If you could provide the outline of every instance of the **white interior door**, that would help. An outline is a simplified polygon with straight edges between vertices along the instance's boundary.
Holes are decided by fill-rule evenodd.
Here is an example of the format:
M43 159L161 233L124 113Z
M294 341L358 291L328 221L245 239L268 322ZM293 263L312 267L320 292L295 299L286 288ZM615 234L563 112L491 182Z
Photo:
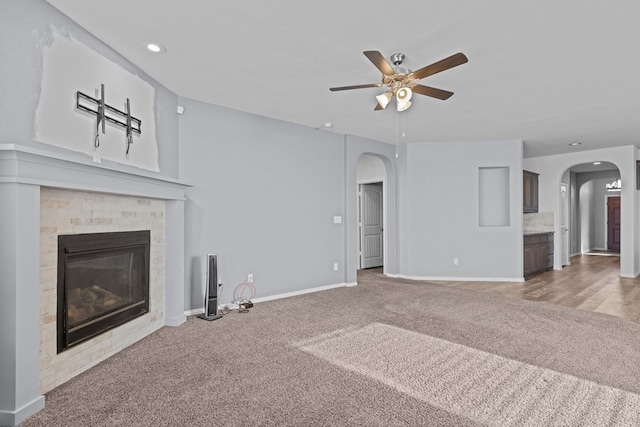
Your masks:
M383 265L383 188L382 183L376 183L372 184L362 184L360 187L360 244L361 268L365 268L378 267Z

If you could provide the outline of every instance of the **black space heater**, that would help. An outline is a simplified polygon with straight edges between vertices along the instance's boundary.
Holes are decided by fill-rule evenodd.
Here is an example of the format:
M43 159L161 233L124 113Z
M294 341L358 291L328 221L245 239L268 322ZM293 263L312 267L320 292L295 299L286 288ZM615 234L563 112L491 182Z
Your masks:
M204 312L198 315L198 317L208 321L212 321L221 318L223 315L218 314L218 288L217 265L217 255L213 254L208 254L207 259L207 285L205 290L204 305Z

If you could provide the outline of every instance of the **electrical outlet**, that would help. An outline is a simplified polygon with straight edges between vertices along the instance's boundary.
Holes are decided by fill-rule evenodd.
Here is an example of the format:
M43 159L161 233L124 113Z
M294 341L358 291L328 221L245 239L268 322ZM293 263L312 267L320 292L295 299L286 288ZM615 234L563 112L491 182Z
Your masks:
M338 267L339 267L338 263L334 263L333 267L334 271L338 271Z
M246 280L250 283L253 282L253 274L248 274L248 279Z
M459 265L459 258L453 258L453 265Z

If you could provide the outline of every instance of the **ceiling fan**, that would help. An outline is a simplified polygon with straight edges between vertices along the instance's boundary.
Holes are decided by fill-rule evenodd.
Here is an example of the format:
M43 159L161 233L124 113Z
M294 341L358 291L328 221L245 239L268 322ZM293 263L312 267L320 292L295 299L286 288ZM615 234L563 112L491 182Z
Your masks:
M379 51L364 51L363 53L382 73L382 82L350 86L332 87L329 91L337 91L376 87L389 87L388 91L375 97L378 102L374 110L384 110L395 95L397 103L397 111L404 111L410 107L412 94L416 93L444 100L452 96L453 92L419 84L418 81L424 78L468 62L467 57L461 52L414 71L400 66L406 56L402 53L396 53L390 56L393 67Z

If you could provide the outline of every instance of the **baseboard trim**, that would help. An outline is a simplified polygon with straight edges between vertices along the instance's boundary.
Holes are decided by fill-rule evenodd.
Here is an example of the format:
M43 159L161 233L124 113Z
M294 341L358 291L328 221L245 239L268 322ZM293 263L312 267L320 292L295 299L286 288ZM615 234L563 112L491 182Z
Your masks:
M341 283L305 289L291 292L256 298L250 300L254 303L257 303L280 299L312 293L343 287L352 287L357 285L357 282L352 282L348 283ZM194 309L185 311L185 316L190 316L200 314L204 312L204 308ZM220 306L223 306L227 303L221 303Z
M445 276L441 277L435 276L414 276L399 274L387 274L388 277L399 278L411 280L424 281L467 281L490 282L523 282L526 280L522 277L510 278L509 277L503 278L477 277L455 277Z
M185 312L185 316L191 316L204 313L204 308L197 308L199 309L194 309L186 311Z
M631 275L624 274L620 274L620 277L626 278L630 278L634 279L639 277L640 275L640 273L638 272L635 273Z
M343 287L349 287L354 286L358 283L345 283L341 283L323 286L305 289L297 291L290 292L252 299L252 302L256 303L263 302L285 298L296 296L328 290Z
M18 409L14 412L0 410L0 426L18 426L28 418L41 410L45 407L45 398L43 395L39 395L36 399Z
M165 317L165 326L175 327L180 325L186 322L186 317L187 317L186 313L184 314L179 316L173 317Z

